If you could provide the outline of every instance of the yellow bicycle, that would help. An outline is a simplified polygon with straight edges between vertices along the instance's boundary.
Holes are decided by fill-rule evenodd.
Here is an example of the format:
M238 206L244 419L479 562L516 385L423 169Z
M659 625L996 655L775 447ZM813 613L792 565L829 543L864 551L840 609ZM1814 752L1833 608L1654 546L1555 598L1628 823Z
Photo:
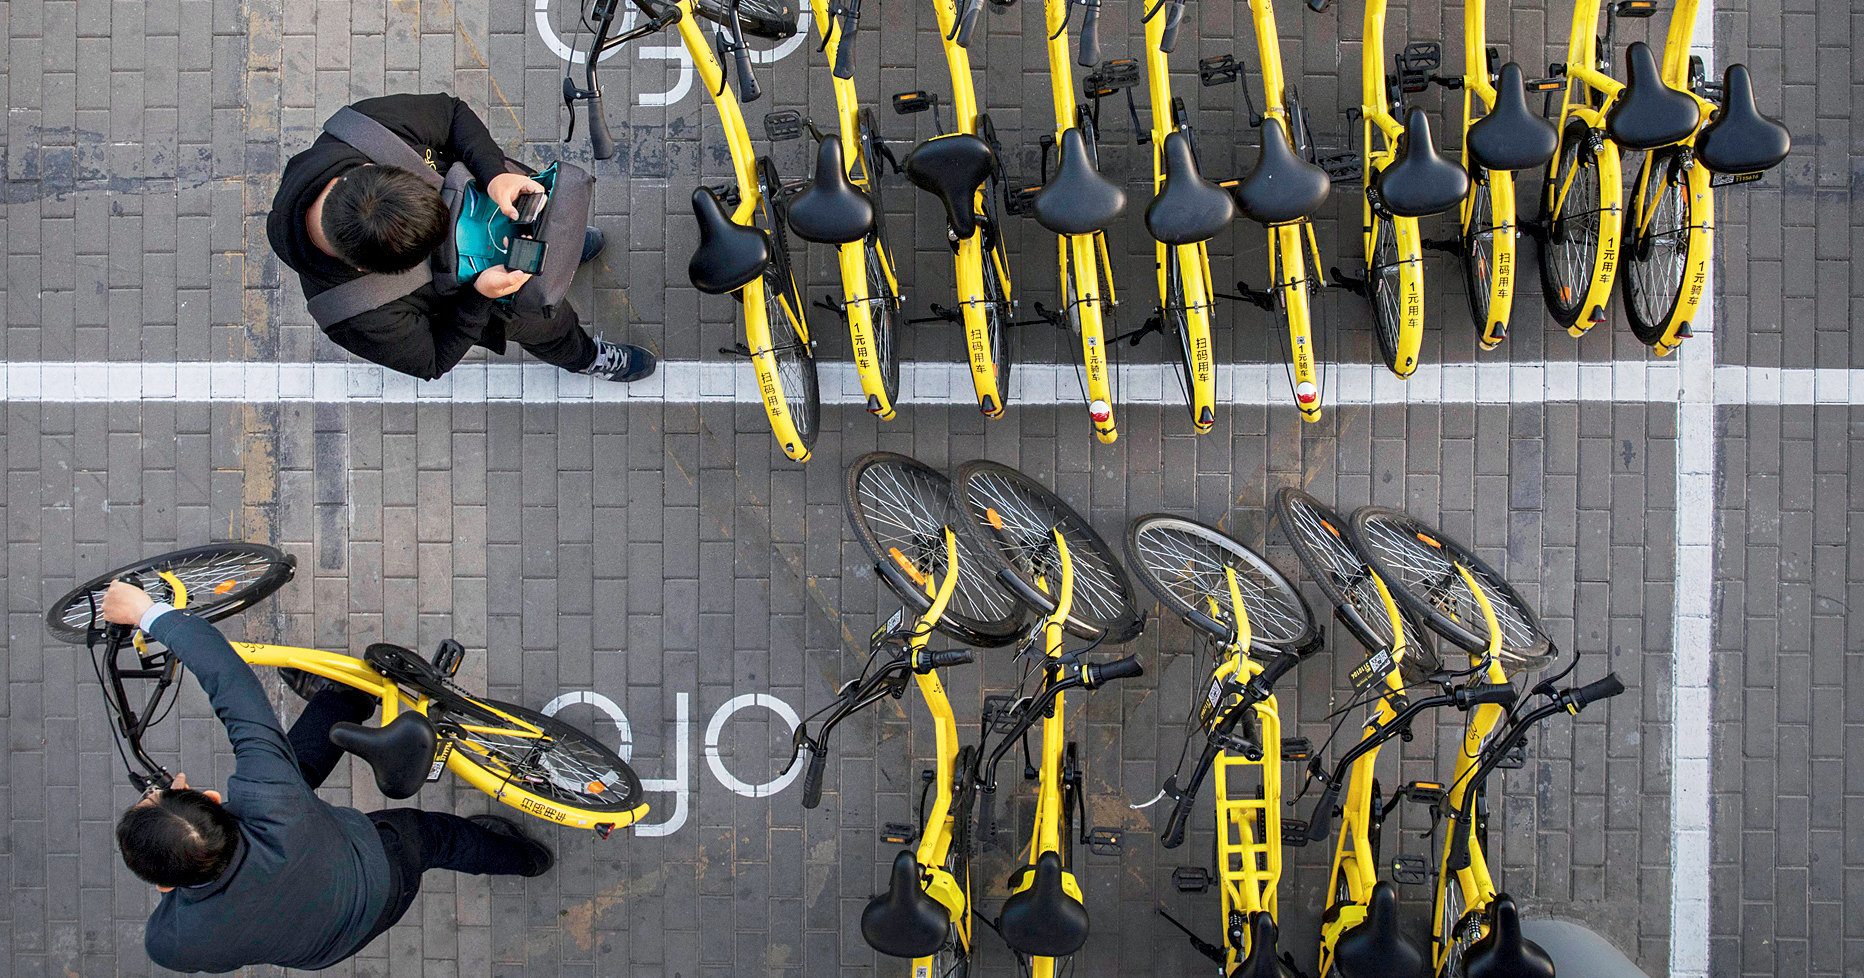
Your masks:
M796 14L783 0L631 0L647 23L611 36L620 0L596 0L591 12L598 32L587 58L587 90L565 79L565 102L588 101L592 143L599 159L614 151L601 110L595 66L609 50L674 27L720 117L732 159L735 184L694 189L692 200L700 241L688 264L689 279L703 293L735 296L743 310L745 342L719 352L749 359L774 436L787 457L804 463L820 425L819 380L805 312L791 267L783 184L769 158L757 156L743 117L742 102L754 102L762 95L752 71L746 36L783 40L796 32ZM700 27L701 17L717 26L717 52ZM728 85L723 56L735 61L738 90Z
M895 111L904 114L932 110L940 134L916 146L901 165L910 181L939 200L947 216L947 239L953 254L958 303L954 309L933 303L931 318L913 322L943 322L963 325L967 355L980 411L989 418L1001 417L1010 389L1009 380L1014 358L1012 285L996 200L1001 178L1000 154L990 117L979 109L971 73L968 44L985 0L933 0L952 89L953 131L945 132L935 97L921 89L894 95Z
M499 802L558 824L593 830L604 837L648 814L639 779L626 762L591 736L555 718L518 706L469 694L451 682L466 652L449 638L430 659L388 643L371 644L362 658L305 648L240 642L230 644L251 665L298 669L357 689L380 700L383 718L377 728L340 723L331 732L331 742L370 763L378 789L390 799L408 798L448 770ZM154 598L216 622L256 604L293 578L295 560L270 546L224 543L179 550L122 567L77 586L52 604L45 617L49 632L60 641L88 644L131 783L139 790L170 785L174 776L143 747L144 734L172 710L182 670L180 658L130 626L103 625L97 610L111 581L122 580L141 586ZM128 691L139 683L149 690L139 708Z
M880 137L873 111L860 105L854 79L854 45L861 7L860 0L811 0L814 21L829 65L837 108L837 130L825 136L793 110L781 110L765 116L765 129L772 139L794 138L806 123L819 143L814 177L788 204L788 224L800 239L837 246L842 286L842 300L819 302L844 320L849 330L852 354L868 411L885 421L893 418L899 393L899 339L903 302L891 252L886 242L879 189L883 161L893 161Z

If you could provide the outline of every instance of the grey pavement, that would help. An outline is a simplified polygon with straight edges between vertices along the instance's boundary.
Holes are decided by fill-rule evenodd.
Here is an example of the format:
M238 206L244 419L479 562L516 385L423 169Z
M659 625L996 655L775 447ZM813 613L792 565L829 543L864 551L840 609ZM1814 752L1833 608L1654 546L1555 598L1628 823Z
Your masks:
M1671 962L1672 632L1680 444L1716 439L1710 974L1841 976L1864 964L1864 719L1858 631L1844 622L1864 573L1847 548L1864 417L1848 405L1721 407L1714 431L1680 431L1674 405L1636 402L1343 407L1304 427L1289 408L1227 408L1213 434L1191 437L1176 406L1126 405L1117 446L1093 444L1076 408L1016 407L995 423L964 407L907 407L893 424L834 407L808 467L783 461L755 404L5 404L5 644L1 973L148 975L140 932L155 895L119 866L110 825L130 800L82 653L44 638L41 609L73 580L166 548L235 537L278 544L298 556L298 580L229 626L245 636L352 651L382 639L425 649L451 635L472 650L464 679L524 705L593 692L565 716L624 743L651 791L650 832L607 839L557 831L559 870L530 882L433 875L407 919L334 975L855 975L888 972L853 925L892 851L877 826L910 819L932 734L915 696L843 731L823 807L805 813L794 788L756 799L726 786L775 780L787 756L788 724L767 708L727 704L757 693L806 715L858 668L873 624L896 608L844 525L840 466L871 448L908 452L940 468L988 455L1052 483L1111 539L1133 515L1164 509L1217 523L1297 571L1265 511L1277 487L1296 484L1339 506L1400 505L1472 545L1519 584L1587 678L1613 667L1632 692L1537 734L1497 803L1503 885L1531 911L1583 919L1658 976ZM389 91L450 90L474 104L512 154L536 162L587 152L560 144L559 60L528 3L14 0L0 8L6 40L1 360L339 362L263 239L276 173L339 105ZM1789 122L1797 149L1778 175L1718 196L1715 360L1745 367L1864 367L1850 319L1864 285L1848 261L1859 231L1852 52L1864 18L1836 0L1792 0L1764 8L1717 3L1714 60L1752 65L1762 107ZM691 187L729 176L717 119L698 91L663 107L633 103L679 77L669 61L626 51L603 66L623 158L599 168L598 217L612 244L576 296L599 329L678 359L713 359L736 335L733 303L686 287ZM1080 974L1182 975L1208 966L1152 912L1159 905L1215 937L1214 898L1176 894L1169 873L1209 850L1208 814L1181 850L1158 849L1146 800L1175 760L1198 666L1185 628L1161 621L1134 643L1150 674L1079 707L1092 824L1126 828L1127 852L1084 859L1094 936ZM1014 179L1032 174L1049 115L1038 3L989 13L977 63ZM1256 62L1244 7L1198 2L1175 62L1213 174L1246 168L1255 150L1234 88L1199 88L1193 60L1226 52ZM1359 6L1314 15L1282 4L1285 55L1323 145L1345 148L1341 98L1357 98ZM948 91L927 5L893 0L865 11L859 84L870 102L907 88ZM1483 361L1638 360L1647 356L1616 315L1579 343L1546 322L1527 268L1509 341ZM949 289L950 266L933 203L895 179L884 198L909 297L919 307ZM1340 633L1282 697L1301 734L1322 741L1360 651ZM196 686L150 744L206 784L226 778L232 759ZM1310 969L1329 852L1291 848L1283 886L1284 946ZM1559 60L1568 7L1536 1L1490 11L1491 37L1524 62ZM1432 257L1427 363L1478 360L1454 264ZM760 70L768 108L800 108L831 119L833 102L812 40ZM1137 327L1151 301L1150 250L1135 205L1115 237L1124 328ZM1362 300L1336 291L1318 303L1323 360L1375 358ZM1101 164L1143 204L1147 163L1118 102L1107 103ZM1027 222L1010 233L1022 296L1054 304L1050 235ZM1280 339L1248 308L1227 310L1219 355L1229 362L1280 362ZM1387 786L1444 771L1456 732L1428 727L1384 763ZM969 738L985 695L1014 684L1008 658L988 655L950 681ZM1455 66L1461 7L1393 9L1387 43L1441 36ZM1213 243L1219 283L1263 275L1261 234L1245 224ZM1358 250L1352 192L1337 193L1318 229L1323 257L1349 268ZM1138 54L1138 16L1127 3L1102 12L1107 57ZM325 789L332 801L383 808L365 768L350 764ZM907 358L957 360L962 342L949 328L909 333ZM978 867L979 904L994 913L1013 854L993 851ZM418 797L425 807L483 812L485 797L444 780ZM1406 811L1387 851L1428 856L1422 812ZM1026 361L1069 362L1066 337L1028 329ZM929 117L882 114L883 130L904 145L931 134ZM814 248L805 271L813 295L833 283L832 256ZM985 929L982 973L1014 967ZM772 150L785 174L804 173L802 143ZM847 340L819 321L823 357L845 358ZM1406 913L1423 928L1429 890L1408 888ZM551 0L543 22L567 34L568 0ZM1431 93L1421 103L1455 117L1458 101ZM1157 340L1122 356L1164 360ZM297 702L266 674L285 716Z

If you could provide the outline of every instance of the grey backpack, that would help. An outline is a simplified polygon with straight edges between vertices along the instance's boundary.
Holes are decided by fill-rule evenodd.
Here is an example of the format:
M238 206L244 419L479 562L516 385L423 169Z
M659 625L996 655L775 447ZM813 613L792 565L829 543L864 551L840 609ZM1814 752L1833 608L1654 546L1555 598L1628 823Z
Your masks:
M324 130L381 165L413 171L440 191L449 211L449 234L428 262L398 273L371 273L333 287L308 300L309 312L322 329L400 299L431 283L444 295L469 286L459 277L460 259L454 233L470 195L482 194L465 164L453 162L444 177L433 170L420 153L387 127L352 108L344 106L325 123ZM548 203L538 218L535 237L546 245L538 272L515 293L504 299L519 316L553 316L555 305L566 297L579 263L584 233L592 206L594 176L570 163L554 164L555 179ZM535 177L537 172L507 157L506 170Z

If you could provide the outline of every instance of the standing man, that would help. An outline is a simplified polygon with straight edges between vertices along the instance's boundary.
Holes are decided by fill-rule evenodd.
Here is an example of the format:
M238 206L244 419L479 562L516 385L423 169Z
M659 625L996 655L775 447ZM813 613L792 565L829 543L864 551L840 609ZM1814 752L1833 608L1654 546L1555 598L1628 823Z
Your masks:
M100 612L111 623L138 626L175 653L200 682L233 747L236 765L225 792L195 789L179 774L168 788L153 788L117 822L117 842L127 868L164 894L146 926L145 947L154 963L174 971L228 972L254 963L321 970L354 955L406 913L428 869L532 877L548 872L555 860L549 848L527 837L513 821L496 815L457 816L405 808L365 813L324 803L313 793L342 758L327 736L336 722L366 720L375 710L375 699L345 686L300 673L291 685L302 695L321 682L288 735L283 731L252 669L209 622L152 599L138 588L117 581L105 593Z
M362 152L328 133L287 163L267 224L268 241L283 263L298 273L307 299L369 273L401 273L424 263L449 234L449 212L438 190L419 174L391 166L377 166ZM469 285L444 295L430 282L399 299L323 327L332 341L362 358L423 379L435 379L453 368L475 344L502 353L507 342L516 342L537 358L568 370L611 381L630 382L652 374L657 359L645 349L591 338L567 301L556 303L551 314L521 313L496 300L517 292L532 276L497 265L481 273ZM513 219L518 195L546 189L524 175L507 172L504 155L479 117L462 101L446 94L383 96L350 107L399 135L440 174L454 162L463 162L488 197ZM600 230L588 228L580 261L587 263L605 244Z

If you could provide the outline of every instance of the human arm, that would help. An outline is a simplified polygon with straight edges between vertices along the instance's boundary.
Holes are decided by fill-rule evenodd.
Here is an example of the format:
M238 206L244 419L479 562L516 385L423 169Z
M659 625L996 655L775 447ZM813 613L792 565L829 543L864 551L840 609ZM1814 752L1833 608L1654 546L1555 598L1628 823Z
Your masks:
M364 359L425 380L435 379L452 369L485 334L491 314L492 300L473 290L462 289L444 298L423 297L418 293L331 325L325 332L335 342Z

